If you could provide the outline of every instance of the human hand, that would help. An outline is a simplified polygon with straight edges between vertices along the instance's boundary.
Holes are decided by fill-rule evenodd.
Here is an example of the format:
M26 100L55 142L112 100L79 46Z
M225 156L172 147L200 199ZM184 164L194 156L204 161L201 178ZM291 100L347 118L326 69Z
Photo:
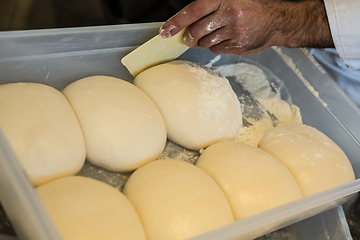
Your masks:
M315 1L293 2L288 2L280 0L198 0L191 3L165 23L160 30L160 35L165 38L173 36L182 29L188 27L184 35L184 41L190 47L195 48L197 47L208 48L215 53L231 53L243 55L260 51L271 46L302 47L332 47L333 44L324 6L322 2Z

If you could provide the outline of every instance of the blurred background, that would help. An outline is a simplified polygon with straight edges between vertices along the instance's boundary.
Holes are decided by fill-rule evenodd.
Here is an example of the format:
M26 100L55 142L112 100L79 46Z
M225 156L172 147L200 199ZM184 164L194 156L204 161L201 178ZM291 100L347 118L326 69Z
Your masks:
M0 31L39 29L72 27L91 26L130 23L137 23L165 21L186 5L192 0L0 0Z

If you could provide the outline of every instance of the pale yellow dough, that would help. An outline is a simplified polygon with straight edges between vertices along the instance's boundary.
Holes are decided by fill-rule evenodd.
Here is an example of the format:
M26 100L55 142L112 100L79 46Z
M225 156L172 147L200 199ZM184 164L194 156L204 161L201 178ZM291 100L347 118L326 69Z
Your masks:
M60 177L76 174L81 168L85 160L85 149L84 138L78 121L68 101L58 90L46 85L35 83L13 83L9 84L0 85L0 126L28 176L34 185L39 185Z
M267 130L259 143L259 147L271 154L282 162L288 168L295 178L304 196L307 196L356 179L351 165L347 157L338 145L325 135L316 129L306 125L300 124L292 124Z
M118 190L100 181L89 178L77 176L71 176L58 179L36 188L36 190L55 225L64 239L69 240L97 240L101 239L108 240L116 240L120 239L129 240L145 240L145 234L138 215L129 200Z
M186 239L191 237L227 224L234 221L230 206L224 194L213 179L200 169L189 163L179 160L168 159L164 160L157 160L146 165L138 169L131 175L124 188L124 193L133 204L139 215L144 227L148 240L170 240Z
M68 98L80 122L85 138L87 153L87 160L94 164L113 171L131 171L157 158L162 152L165 146L166 140L166 128L162 117L158 109L149 97L142 91L132 84L123 80L117 78L105 76L93 76L78 80L66 87L63 91L64 95Z
M205 150L198 159L196 165L207 173L219 184L226 196L230 204L236 220L242 219L261 212L281 205L301 198L302 194L294 178L285 166L274 157L262 150L244 143L232 141L224 141L212 145Z
M135 78L134 83L136 85L149 95L158 107L164 119L166 126L169 139L189 149L198 150L224 139L235 139L240 129L242 122L242 115L239 101L236 95L233 91L227 79L210 74L202 68L185 61L173 61L168 63L162 64L148 69L142 72Z

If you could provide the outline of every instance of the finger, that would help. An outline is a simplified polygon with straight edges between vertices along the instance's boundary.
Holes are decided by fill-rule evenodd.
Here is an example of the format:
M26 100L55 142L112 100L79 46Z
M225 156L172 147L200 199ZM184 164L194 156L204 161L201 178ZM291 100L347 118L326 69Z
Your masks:
M166 22L164 24L160 29L160 35L164 38L168 38L173 36L181 30L205 16L215 11L219 7L221 0L211 0L213 1L205 0L198 0L191 3L185 7L179 12L172 17Z
M198 45L202 48L207 49L205 48L209 48L222 42L230 39L231 37L226 30L226 26L222 27L221 27L210 33L204 36L198 41Z
M247 45L242 45L231 40L226 40L224 41L223 41L218 44L214 45L209 48L213 53L220 54L230 54L245 55L255 53L262 51L268 47L263 46L255 48L252 48Z
M212 41L217 37L219 37L219 34L214 35L213 33L214 31L218 33L220 33L216 30L223 28L226 24L223 17L218 12L218 11L214 13L202 18L189 26L187 30L184 35L184 41L187 46L194 48L200 46L204 48L206 48L214 44L208 44L212 39ZM208 39L208 41L203 41L203 44L200 44L200 39ZM202 45L207 45L205 47Z

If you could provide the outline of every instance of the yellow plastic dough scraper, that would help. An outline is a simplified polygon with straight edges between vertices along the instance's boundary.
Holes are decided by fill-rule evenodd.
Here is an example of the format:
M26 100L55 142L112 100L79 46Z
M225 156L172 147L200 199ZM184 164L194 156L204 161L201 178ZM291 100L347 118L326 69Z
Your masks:
M124 57L122 58L121 62L129 71L134 77L144 70L150 67L166 62L173 60L177 58L189 48L183 41L183 36L185 29L184 29L174 36L170 38L165 39L158 35L146 42Z

